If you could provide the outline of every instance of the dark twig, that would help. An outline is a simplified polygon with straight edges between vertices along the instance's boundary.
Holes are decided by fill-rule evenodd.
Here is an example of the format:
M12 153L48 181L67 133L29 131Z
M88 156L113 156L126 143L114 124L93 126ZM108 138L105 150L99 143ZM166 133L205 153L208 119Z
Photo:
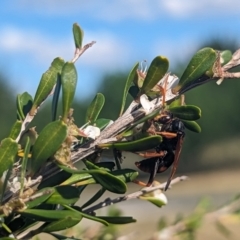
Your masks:
M139 198L141 196L147 193L150 193L157 190L162 190L165 188L166 184L166 182L153 187L147 187L142 189L142 190L132 193L131 194L113 199L108 198L102 202L101 202L96 205L84 210L85 213L91 213L97 210L107 206L111 205L128 200L133 199ZM171 185L175 184L188 179L188 177L186 176L182 176L176 178L171 181Z

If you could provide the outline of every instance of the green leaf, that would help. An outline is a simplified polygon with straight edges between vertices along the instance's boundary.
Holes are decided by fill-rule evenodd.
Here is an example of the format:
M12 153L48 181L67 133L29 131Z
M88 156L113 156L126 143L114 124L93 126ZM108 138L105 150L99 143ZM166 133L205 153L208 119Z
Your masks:
M110 225L108 223L108 222L103 219L99 218L95 216L90 215L85 213L82 213L82 216L87 219L97 222L98 222L106 226Z
M142 95L143 94L149 92L164 76L168 70L169 64L168 59L164 57L160 56L156 56L151 63L141 89L140 91Z
M42 103L49 95L53 89L54 85L56 84L57 78L58 75L62 68L64 61L64 60L58 57L59 58L55 58L51 64L50 68L43 74L38 87L34 98L33 105L30 112L30 115L34 115L37 109Z
M134 98L132 99L136 99L138 95L140 90L139 89L137 86L131 86L129 89L128 93L129 91L129 94Z
M77 214L79 213L81 216L90 220L92 220L103 224L107 226L110 225L107 222L101 219L91 215L87 214L81 211L83 210L78 206L75 206L71 207L67 205L63 205L65 208L70 210L76 213Z
M20 133L22 124L22 121L18 120L16 120L16 121L12 127L9 135L9 138L12 138L14 140L17 138Z
M0 152L0 177L2 177L3 173L7 170L11 168L15 160L18 150L18 145L13 139L9 138L5 138L5 139L1 141Z
M80 171L77 173L75 173L69 178L60 185L69 185L77 183L78 186L83 185L85 185L97 183L95 179L94 180L91 174L100 174L105 175L105 171L100 169L96 170ZM112 171L111 174L115 176L121 180L125 182L131 182L138 177L138 173L136 170L128 169L122 169L120 170Z
M70 177L71 175L70 173L63 171L61 171L59 172L54 175L50 176L47 180L48 181L43 181L39 184L38 189L42 189L48 187L53 187L62 183Z
M12 175L13 164L8 170L6 176L5 174L5 178L0 181L0 202L2 203L4 195L4 194L6 190L9 185L9 180Z
M47 204L75 204L79 199L79 192L77 188L73 186L57 186L59 187L55 187L54 190L53 194L51 194L51 195L46 201Z
M28 137L30 140L30 146L34 145L38 136L37 131L36 133L35 127L31 127L33 128L30 128L24 131L20 138L19 143L20 144L22 149L24 149L26 145L27 139Z
M32 199L26 203L27 208L30 209L38 206L45 202L54 192L54 188L49 188L51 187L43 189L42 189L35 194L37 194L40 196L36 198L32 200Z
M103 220L104 220L110 224L127 224L136 222L136 219L132 218L134 217L126 216L115 217L109 216L96 216L99 218Z
M100 130L104 129L107 125L109 125L112 120L110 119L98 118L100 119L97 119L94 123L94 125L100 129Z
M74 98L77 82L77 72L75 67L73 63L69 62L66 62L63 67L62 70L61 80L62 86L62 97L63 115L63 119L66 123L67 118L72 102Z
M52 156L59 148L67 136L67 127L66 125L63 121L60 120L50 123L46 126L44 128L41 132L34 145L32 151L32 159L31 170L30 172L31 176L46 162L48 158Z
M45 224L46 225L42 228L42 232L51 232L65 230L70 228L74 226L79 223L82 219L82 216L80 215L76 218L77 217L73 217L70 215L66 217L57 221L52 222Z
M131 70L129 74L126 82L125 85L123 93L122 103L121 106L120 113L119 115L121 116L124 110L124 109L126 102L127 95L131 85L132 84L136 74L137 68L138 70L139 63L136 63L132 69Z
M20 214L24 216L35 220L36 221L52 222L57 220L66 218L70 216L73 218L79 219L81 215L80 213L74 211L68 210L53 210L35 209L26 209L23 211L19 211Z
M181 120L184 124L185 127L189 130L194 132L199 133L201 132L201 128L198 124L197 122L193 121Z
M96 192L96 195L95 193L93 197L92 197L85 203L81 206L81 209L83 209L90 205L96 201L104 194L106 190L105 188L102 188Z
M58 240L82 240L77 238L72 237L68 237L54 233L50 232L48 234L52 235L54 237Z
M119 150L126 151L136 152L141 151L145 151L153 148L160 144L162 141L162 137L158 135L151 135L153 136L146 137L135 141L125 142L120 142L103 144L99 144L98 147L103 148L115 148Z
M116 193L122 194L126 192L127 188L125 183L121 180L113 175L106 171L101 170L101 173L92 173L93 178L100 184L102 185L102 187L109 191ZM92 163L88 161L85 161L86 166L90 169L94 169L98 170L101 168L99 168L95 165Z
M171 103L169 106L169 108L178 107L178 106L182 106L182 102L180 97L176 99L172 102Z
M105 98L103 94L99 93L97 93L95 97L92 101L87 110L85 122L90 122L90 124L93 124L96 120L103 107L105 102Z
M124 182L131 182L137 178L139 174L136 170L128 169L121 169L113 171L110 173L115 176Z
M149 201L151 203L160 208L161 208L161 207L166 205L166 201L158 197L152 196L145 196L147 197L143 196L138 197L143 200Z
M63 61L59 61L58 65L53 65L56 67L57 71L57 78L55 87L53 96L52 105L52 121L55 121L57 118L57 111L58 103L61 87L61 76L62 68L65 62Z
M103 161L105 162L101 162L95 163L95 165L101 168L103 168L107 169L111 171L114 169L115 165L115 163L111 161Z
M61 87L61 75L59 74L58 73L57 78L56 84L53 96L52 105L52 121L55 121L57 118L57 111L58 103Z
M225 50L220 52L221 61L221 65L223 66L229 62L232 58L232 52L229 50Z
M69 185L81 182L83 182L83 185L88 184L86 185L91 184L96 183L96 182L93 178L89 173L75 173L77 174L72 174L72 176L67 179L63 182L62 181L61 185Z
M216 59L217 55L215 50L211 48L203 48L196 53L191 60L188 65L180 79L178 85L173 89L173 93L177 93L178 92L187 86L192 84L196 81L210 69L211 69Z
M196 106L192 105L185 105L183 106L173 107L169 108L169 111L176 117L180 119L187 120L196 120L200 118L201 116L201 109Z
M25 92L22 94L18 94L17 97L17 116L18 120L24 120L26 116L31 109L33 104L33 100L31 95L29 93Z
M27 136L26 143L24 151L24 155L22 160L21 171L21 176L20 180L21 186L20 190L20 194L21 196L23 192L25 179L26 175L27 163L28 159L28 155L30 151L31 144L30 143L30 138L28 137Z
M73 33L75 45L75 47L80 49L82 46L83 37L84 33L83 31L77 23L74 23L73 26Z

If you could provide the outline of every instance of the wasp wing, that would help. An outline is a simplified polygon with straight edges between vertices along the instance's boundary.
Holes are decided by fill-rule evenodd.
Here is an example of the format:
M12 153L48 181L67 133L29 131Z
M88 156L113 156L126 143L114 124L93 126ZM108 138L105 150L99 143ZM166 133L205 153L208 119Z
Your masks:
M168 188L175 173L178 165L180 155L182 148L184 135L180 135L178 138L177 146L176 147L174 160L170 175L165 186L165 190L164 188L165 192Z

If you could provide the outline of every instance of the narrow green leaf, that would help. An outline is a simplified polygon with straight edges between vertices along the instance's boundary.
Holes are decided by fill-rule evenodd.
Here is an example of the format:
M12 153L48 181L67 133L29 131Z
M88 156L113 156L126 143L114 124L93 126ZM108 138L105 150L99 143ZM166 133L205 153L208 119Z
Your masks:
M21 130L22 122L23 121L17 120L16 121L12 127L9 135L9 138L12 138L14 140L17 138Z
M54 237L58 240L82 240L74 237L68 237L61 235L51 232L48 232L48 234L52 235Z
M32 200L32 199L26 203L27 208L30 209L38 206L45 202L53 193L54 193L55 189L50 187L48 188L42 189L40 190L36 193L34 193L39 195L40 196L36 198Z
M77 72L75 67L73 63L69 62L66 62L63 67L62 70L61 80L62 86L62 97L63 115L63 120L66 121L72 102L74 98L77 82Z
M162 137L158 135L151 135L153 136L146 137L135 141L125 142L120 142L103 144L99 144L98 147L103 148L115 148L119 150L126 151L136 152L141 151L145 151L154 148L162 142Z
M199 133L201 132L201 128L198 124L197 122L193 121L181 120L184 124L185 127L189 130L194 132Z
M57 76L56 85L54 91L52 103L52 121L55 121L57 119L57 115L56 115L57 113L58 101L60 93L61 87L61 76L62 68L65 62L63 60L61 61L56 62L52 65L56 68L57 72Z
M73 33L75 45L75 47L80 49L82 46L83 37L84 33L83 31L77 23L74 23L73 26Z
M88 176L84 176L87 174L88 175L94 173L92 174L97 173L101 173L102 170L105 171L105 169L97 168L99 169L84 170L72 169L68 167L63 165L59 165L60 168L67 172L74 174L83 174L84 178Z
M17 97L17 116L18 120L24 120L27 114L31 109L33 104L33 100L32 97L29 93L25 92L22 94L18 94Z
M84 183L89 184L96 183L96 182L93 178L89 173L75 173L67 179L63 182L62 181L61 185L69 185L74 184L80 182L86 182Z
M69 178L71 175L70 173L63 171L61 171L56 174L49 177L47 181L43 181L39 184L38 189L42 189L48 187L53 187L59 185Z
M95 163L95 165L101 168L103 168L107 169L111 171L114 169L115 165L115 163L111 161L103 161L105 162L101 162Z
M36 221L43 221L50 222L55 221L59 219L63 219L68 217L70 216L77 219L81 216L81 214L77 212L69 210L52 210L34 209L25 209L24 211L20 211L18 212L22 215L35 220Z
M126 216L121 216L117 217L109 216L96 216L99 218L103 220L104 220L110 224L127 224L136 222L136 219L132 218L134 217Z
M101 174L97 173L92 173L93 178L100 184L102 185L102 187L109 191L116 193L122 194L126 192L127 188L125 183L121 180L113 175L106 171L100 170L102 171ZM94 169L98 170L99 168L95 165L92 163L88 161L85 161L86 166L90 169Z
M169 63L167 58L160 56L156 56L151 63L141 89L140 91L142 95L143 94L149 92L164 76L167 72L168 71Z
M3 182L3 184L1 180L0 182L0 203L2 203L4 195L5 192L7 187L8 187L9 183L9 181L8 181L12 175L12 171L13 167L12 165L8 170L6 175L5 176L4 181L2 178Z
M41 132L34 145L32 151L32 161L30 174L33 175L47 160L50 157L58 150L62 143L65 139L67 135L67 127L66 125L63 121L59 120L58 121L52 122L47 125Z
M82 213L82 216L87 219L97 222L101 223L106 226L109 226L108 222L103 219L99 218L95 216L90 215L85 213Z
M45 233L59 231L68 229L74 226L80 222L82 218L81 214L80 216L76 218L77 217L73 217L70 215L66 217L57 221L52 222L48 223L42 228L42 232L47 232Z
M90 205L96 201L104 194L106 190L105 188L102 188L96 192L96 195L95 193L93 197L92 197L85 203L81 206L81 209L83 209Z
M20 184L21 184L20 192L20 196L22 195L24 187L24 183L26 175L27 163L28 159L28 155L30 151L31 144L30 143L30 138L28 137L27 136L26 143L24 151L24 155L22 159L21 172Z
M140 89L136 86L132 86L128 89L130 90L128 91L130 95L131 95L133 99L136 99L139 93Z
M5 138L5 139L1 141L0 152L0 177L2 177L2 174L7 170L11 168L15 160L17 153L18 149L18 145L13 139L9 138Z
M124 110L124 109L126 102L127 95L131 85L132 85L134 79L136 74L137 68L138 70L139 63L138 64L137 62L131 70L129 74L126 82L125 85L123 93L122 103L121 106L120 113L119 115L121 116Z
M109 224L105 221L101 219L91 215L85 214L87 213L82 212L82 210L79 206L75 206L71 207L67 205L63 205L65 208L70 210L76 213L76 214L80 214L83 217L91 220L96 221L105 225L108 226Z
M100 113L105 102L105 98L103 94L99 93L97 93L95 97L92 101L87 110L85 122L90 122L90 124L93 124L96 120L98 117L99 113Z
M53 193L46 201L47 204L75 204L79 199L79 192L77 188L73 186L59 186L54 188L54 192Z
M51 64L50 68L43 74L36 92L34 99L32 108L30 112L31 115L34 115L37 109L46 98L48 97L57 81L57 77L59 73L59 70L60 72L63 65L64 61L64 60L58 57L59 58L55 58Z
M177 93L178 92L183 88L184 88L189 85L194 84L194 82L198 80L201 76L205 74L205 72L212 68L213 65L216 59L217 55L215 50L211 48L203 48L196 53L191 60L188 65L180 79L180 80L177 86L173 89L173 93Z
M201 116L201 109L199 107L192 105L183 105L185 106L181 106L173 107L169 108L169 111L176 117L180 119L187 120L196 120L200 118Z
M61 87L61 75L59 74L58 73L57 78L56 84L53 96L52 105L52 121L55 121L57 118L57 111L58 103Z
M136 170L130 169L125 168L127 169L122 169L116 170L111 172L111 174L115 176L124 182L131 182L137 178L139 174Z
M105 175L105 171L100 169L98 169L94 170L82 171L87 173L75 173L61 184L62 185L69 185L73 184L78 183L78 186L83 185L85 185L97 183L95 179L94 180L91 174L102 174L103 176ZM121 180L125 182L131 182L138 177L138 173L136 170L128 169L122 169L120 170L112 171L111 174L115 176Z
M100 118L96 120L96 121L92 124L97 127L101 130L102 130L111 123L112 120L110 119Z

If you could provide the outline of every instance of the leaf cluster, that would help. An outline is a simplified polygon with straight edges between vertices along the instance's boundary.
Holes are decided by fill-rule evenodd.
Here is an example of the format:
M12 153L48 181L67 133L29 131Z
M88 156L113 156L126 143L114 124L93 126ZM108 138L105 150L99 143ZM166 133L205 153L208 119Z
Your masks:
M8 137L2 140L0 148L0 170L1 182L0 186L1 204L0 208L1 220L1 237L10 238L30 238L42 232L50 234L60 239L68 239L63 236L56 236L53 232L73 227L85 218L98 222L104 225L133 223L136 219L126 216L98 216L89 205L94 205L104 193L108 191L118 194L126 194L128 182L136 181L139 172L134 169L121 169L121 151L128 151L136 153L143 151L156 150L160 144L164 142L165 136L162 131L163 123L158 122L158 117L167 113L171 115L171 119L179 119L188 130L198 133L202 130L196 121L201 117L201 110L197 106L185 104L181 97L183 93L197 86L216 78L225 78L219 75L219 66L225 66L232 61L232 54L228 51L220 52L211 48L205 48L198 51L191 60L180 78L168 74L169 63L167 58L160 56L154 58L147 72L138 67L142 64L136 63L130 71L124 87L119 117L114 123L112 119L99 117L105 102L105 96L98 92L88 107L85 118L85 124L80 127L74 121L72 105L78 80L78 76L75 62L94 42L83 46L83 31L78 24L73 24L73 33L76 50L72 61L66 61L59 57L55 58L48 69L42 76L34 97L25 92L17 96L17 118L11 129ZM53 95L52 102L51 121L38 133L28 126L39 113L39 109L50 95ZM82 205L78 207L77 202L89 184L98 184L101 188ZM141 199L147 200L160 207L166 204L165 196L161 191L148 195L143 195ZM106 148L112 150L112 161L106 162L99 162L99 157ZM116 124L129 115L135 115L139 116L117 128ZM77 169L73 162L74 156L77 161L82 160L86 166L82 169ZM129 93L133 98L132 103L125 112L126 100ZM150 129L145 127L151 122L156 128L157 134L150 134ZM24 231L39 223L39 227L23 236ZM61 106L61 116L57 117L59 102ZM171 134L176 135L175 130L172 130ZM175 152L175 146L170 150ZM81 156L77 153L86 154ZM99 208L106 206L102 204ZM140 126L140 131L136 131ZM116 163L117 169L114 169Z

